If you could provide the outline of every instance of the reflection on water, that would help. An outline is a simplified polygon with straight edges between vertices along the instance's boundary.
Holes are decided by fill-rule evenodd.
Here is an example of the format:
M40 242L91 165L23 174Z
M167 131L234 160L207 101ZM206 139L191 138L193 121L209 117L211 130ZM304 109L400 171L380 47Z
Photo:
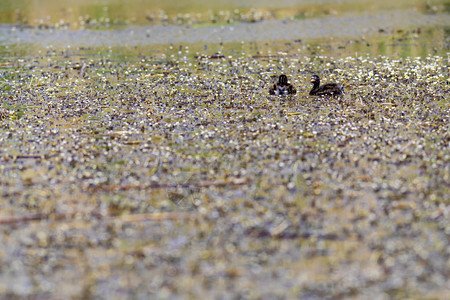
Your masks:
M364 55L377 56L379 55L404 58L409 57L426 57L432 55L446 56L449 49L448 45L449 37L441 27L431 27L419 30L418 28L403 32L397 33L391 36L383 36L368 38L361 40L348 41L344 49L342 45L343 42L336 43L326 54L339 57L359 55Z

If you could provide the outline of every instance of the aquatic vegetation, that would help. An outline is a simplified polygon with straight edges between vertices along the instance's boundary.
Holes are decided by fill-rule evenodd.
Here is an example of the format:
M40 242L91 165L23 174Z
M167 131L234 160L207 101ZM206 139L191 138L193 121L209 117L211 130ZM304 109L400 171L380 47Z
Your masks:
M449 178L448 150L449 94L447 58L436 56L416 58L304 56L296 52L194 54L182 47L138 60L116 60L107 56L62 56L52 53L15 60L4 58L0 75L0 224L1 293L12 296L108 297L113 298L153 296L161 299L191 294L194 298L213 297L361 297L384 294L388 297L422 296L440 298L447 293ZM308 96L310 75L317 73L325 80L344 83L346 94L340 97L318 98ZM267 91L279 73L287 73L298 93L287 98L270 96Z

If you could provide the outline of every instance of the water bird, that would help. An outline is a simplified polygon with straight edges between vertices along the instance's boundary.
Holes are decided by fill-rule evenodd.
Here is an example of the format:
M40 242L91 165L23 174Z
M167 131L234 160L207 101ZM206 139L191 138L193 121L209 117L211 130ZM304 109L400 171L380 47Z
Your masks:
M278 82L272 86L269 90L269 94L272 95L291 95L296 94L296 89L289 83L288 82L287 76L283 74L282 73L279 77Z
M343 89L342 85L335 83L329 83L322 85L320 85L320 79L318 75L312 75L311 80L311 84L312 82L313 86L309 94L310 95L318 96L329 95L339 95L343 93Z

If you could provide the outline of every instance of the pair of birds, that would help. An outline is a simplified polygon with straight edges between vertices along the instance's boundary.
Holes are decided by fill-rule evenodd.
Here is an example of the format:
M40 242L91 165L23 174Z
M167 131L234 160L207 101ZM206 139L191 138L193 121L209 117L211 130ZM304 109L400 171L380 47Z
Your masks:
M339 95L343 93L343 87L336 83L328 83L320 86L320 79L318 75L312 75L311 82L313 86L309 94L310 95L318 96L329 95ZM283 74L279 76L278 83L274 84L269 90L269 94L274 95L289 95L296 94L296 89L289 83L286 75Z

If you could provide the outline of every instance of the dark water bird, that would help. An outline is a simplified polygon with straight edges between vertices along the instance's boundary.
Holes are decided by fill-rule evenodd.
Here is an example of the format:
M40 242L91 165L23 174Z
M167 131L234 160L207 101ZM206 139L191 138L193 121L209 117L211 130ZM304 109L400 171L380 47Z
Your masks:
M312 82L313 86L309 94L310 95L318 96L329 95L339 95L343 93L343 89L342 85L335 83L329 83L322 85L320 85L320 79L318 75L312 75L311 80L311 84Z
M274 86L269 89L269 94L272 95L291 95L296 94L296 89L289 83L286 75L283 74L279 76L279 79L277 83L273 85Z

